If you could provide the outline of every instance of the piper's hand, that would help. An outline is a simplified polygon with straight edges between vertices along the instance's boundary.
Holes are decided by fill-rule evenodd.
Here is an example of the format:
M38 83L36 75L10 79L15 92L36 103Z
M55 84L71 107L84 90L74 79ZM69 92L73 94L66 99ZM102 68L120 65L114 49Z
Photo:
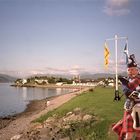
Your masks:
M127 86L129 81L125 78L121 76L118 77L118 78L121 82L123 85Z
M124 105L124 109L128 112L131 111L134 104L135 103L131 100L127 99Z
M140 93L136 91L134 91L128 96L133 99L138 99L140 97Z

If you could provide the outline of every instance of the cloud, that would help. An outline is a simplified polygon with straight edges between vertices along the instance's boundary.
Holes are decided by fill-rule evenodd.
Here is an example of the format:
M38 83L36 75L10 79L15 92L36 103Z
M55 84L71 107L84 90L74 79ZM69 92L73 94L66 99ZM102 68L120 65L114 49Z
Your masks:
M77 65L74 65L74 67L73 65L69 71L69 73L73 75L77 75L81 73L86 72L86 69L81 67Z
M113 15L118 16L126 15L130 13L130 9L128 9L128 8L130 1L131 0L106 0L106 3L104 7L103 12L110 16L115 16Z
M118 73L121 73L126 72L126 64L125 59L121 59L119 60L118 61ZM108 71L110 73L115 73L116 69L116 64L114 60L110 60L109 62Z
M26 69L22 70L24 69L20 70L21 69L17 70L0 70L0 73L3 74L7 74L13 76L19 77L20 78L27 77L33 75L37 75L37 74L41 75L54 74L70 75L77 75L86 71L86 70L78 65L74 65L68 68L64 67L59 68L61 67L57 68L53 67L48 67L37 69Z
M125 59L121 59L119 60L118 61L118 66L122 66L126 65L126 63ZM109 65L113 66L114 65L115 67L115 60L110 60L109 63Z
M85 71L85 69L80 67L81 66L75 65L70 68L58 68L46 67L46 71L49 73L54 73L55 74L59 73L60 74L67 74L78 75L80 73Z
M61 73L64 72L64 73L68 71L68 69L64 68L55 68L51 67L47 67L45 68L46 72L52 72L50 73L56 72L54 73L61 72Z

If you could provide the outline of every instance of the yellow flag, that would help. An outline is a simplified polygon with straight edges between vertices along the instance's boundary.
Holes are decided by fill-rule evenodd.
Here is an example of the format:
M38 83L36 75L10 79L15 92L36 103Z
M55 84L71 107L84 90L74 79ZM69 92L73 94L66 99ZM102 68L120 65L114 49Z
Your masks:
M105 41L104 48L104 64L107 69L108 67L109 61L109 57L110 53L106 42Z

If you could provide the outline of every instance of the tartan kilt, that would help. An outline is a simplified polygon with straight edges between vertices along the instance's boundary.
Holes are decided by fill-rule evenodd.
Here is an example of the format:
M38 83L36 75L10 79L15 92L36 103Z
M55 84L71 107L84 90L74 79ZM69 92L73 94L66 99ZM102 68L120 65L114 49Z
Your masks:
M118 122L112 126L112 130L117 133L120 138L124 136L122 135L124 135L128 132L132 132L133 133L134 132L133 125L133 119L131 115L131 112L126 112L125 110L124 114L123 119Z

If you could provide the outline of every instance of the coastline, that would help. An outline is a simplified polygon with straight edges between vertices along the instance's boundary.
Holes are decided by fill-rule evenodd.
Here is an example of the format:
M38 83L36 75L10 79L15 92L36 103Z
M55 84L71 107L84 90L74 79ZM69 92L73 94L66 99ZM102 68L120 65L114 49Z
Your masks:
M31 84L23 84L25 85L21 84L13 84L10 86L19 87L27 87L40 88L68 88L77 89L89 87L94 87L92 86L84 85L86 86L80 85L76 85L66 84L62 85L50 84L45 85Z
M19 113L17 113L13 115L3 116L5 117L0 117L0 129L2 129L6 127L13 121L21 117L21 116L25 116L32 115L34 112L37 113L43 110L47 107L47 101L49 101L53 100L53 99L58 97L59 96L65 95L63 94L60 95L58 95L54 96L39 100L33 100L28 103L24 111L23 111ZM70 92L66 94L71 94L71 92ZM74 91L76 92L79 90Z
M80 90L84 89L83 88L83 87L67 85L60 85L62 86L53 84L43 85L30 84L22 85L12 84L8 86L19 87L23 88L22 87L32 88L36 87L34 88L46 88L50 89L53 88L51 89L55 88L53 89L57 88L72 89L72 91L67 92L69 93L74 92ZM8 123L10 121L8 120L13 120L15 117L20 116L18 115L24 112L26 112L26 108L28 111L28 105L30 106L30 104L36 100L38 100L39 99L36 99L34 100L28 102L30 103L26 104L26 106L22 112L13 113L1 116L0 117L0 130L1 128L1 121L4 120L6 121L6 119ZM62 92L60 95L50 96L45 98L47 99L56 98L54 97L60 96L62 95ZM66 93L63 93L63 95L64 94ZM39 101L40 100L41 100L40 98Z
M31 115L35 112L43 110L45 108L46 100L47 99L44 99L40 100L34 100L29 102L29 104L27 104L27 106L23 112L12 115L9 115L4 117L0 117L0 129L2 129L6 127L13 121L21 117L22 116L26 116Z
M13 136L17 134L20 134L31 125L31 122L37 118L51 110L52 110L58 107L64 103L68 101L79 94L81 94L83 92L88 90L94 87L85 87L80 90L70 93L61 95L54 97L49 98L40 100L35 100L30 102L27 106L27 107L24 112L18 114L11 118L9 122L2 128L0 130L0 139L7 140L8 140ZM48 105L47 106L47 101L50 101L50 104Z

